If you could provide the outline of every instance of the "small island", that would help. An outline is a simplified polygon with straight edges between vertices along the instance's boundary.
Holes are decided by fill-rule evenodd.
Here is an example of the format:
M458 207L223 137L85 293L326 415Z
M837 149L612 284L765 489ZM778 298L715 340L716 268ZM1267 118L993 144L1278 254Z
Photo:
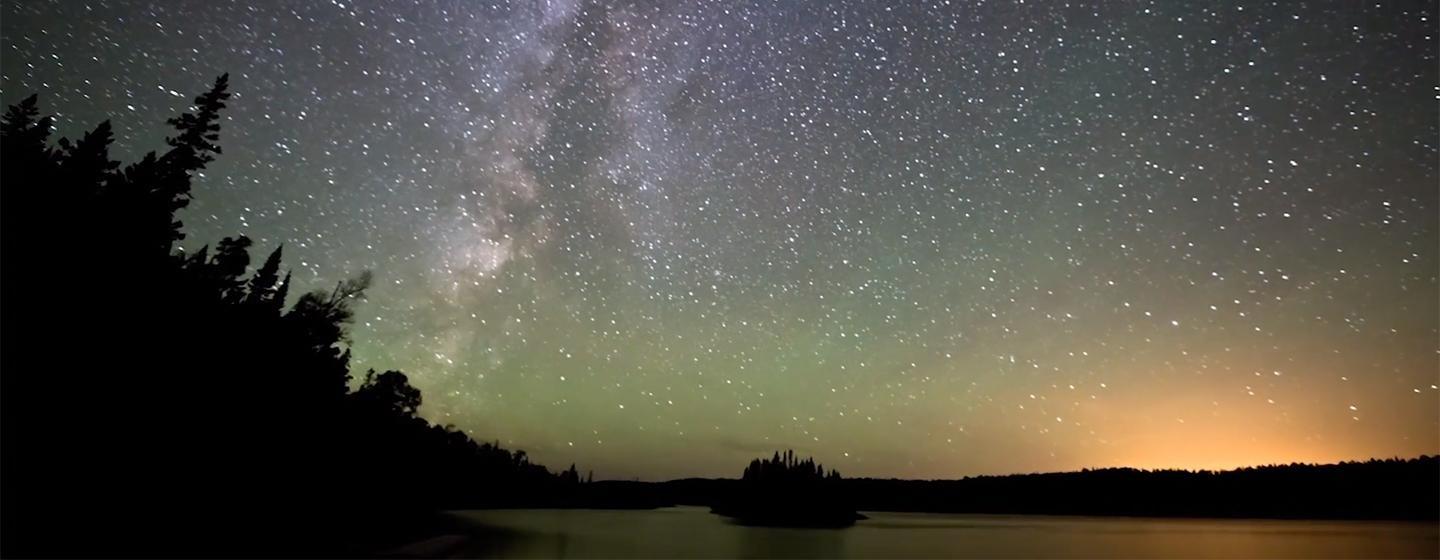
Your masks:
M777 451L770 460L756 459L745 469L738 488L731 494L718 499L711 508L712 513L728 517L743 525L787 527L827 528L847 527L864 518L843 496L838 487L841 477L837 470L827 472L810 457L799 461L792 451L787 450L783 456Z

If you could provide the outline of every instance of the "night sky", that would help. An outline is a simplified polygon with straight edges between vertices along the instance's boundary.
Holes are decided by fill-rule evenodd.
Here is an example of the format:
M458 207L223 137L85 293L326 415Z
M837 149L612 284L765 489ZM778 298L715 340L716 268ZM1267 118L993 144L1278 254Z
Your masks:
M1435 2L1099 2L1094 3L782 1L700 3L215 1L5 1L0 94L8 105L35 91L69 137L112 117L121 160L163 147L164 123L227 71L235 94L222 133L223 154L197 182L185 220L188 250L242 232L256 240L258 260L282 242L299 289L323 288L368 268L377 278L352 330L356 369L402 369L424 393L423 415L561 469L573 461L599 478L737 476L748 459L790 447L850 476L938 477L1106 466L1207 468L1440 453L1440 264L1437 260L1437 18Z

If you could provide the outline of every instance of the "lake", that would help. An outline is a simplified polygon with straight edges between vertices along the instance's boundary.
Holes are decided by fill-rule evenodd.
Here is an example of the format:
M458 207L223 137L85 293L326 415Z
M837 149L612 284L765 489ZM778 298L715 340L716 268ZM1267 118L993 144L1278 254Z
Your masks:
M454 556L573 558L1019 558L1031 557L1108 558L1433 558L1440 554L1440 524L1425 522L1233 520L973 515L863 512L871 518L846 529L789 529L739 526L698 506L649 510L495 510L454 512L455 516L472 536Z

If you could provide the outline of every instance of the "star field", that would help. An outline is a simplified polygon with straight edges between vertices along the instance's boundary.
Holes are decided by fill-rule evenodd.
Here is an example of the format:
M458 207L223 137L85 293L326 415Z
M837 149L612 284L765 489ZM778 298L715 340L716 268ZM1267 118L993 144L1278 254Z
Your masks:
M111 117L124 160L162 144L163 124L218 74L230 71L235 95L221 134L224 153L195 185L195 202L184 213L188 249L242 232L264 253L282 243L298 287L319 288L368 268L377 278L352 330L356 368L402 369L424 393L423 416L520 449L553 468L575 461L601 478L734 476L751 457L790 447L854 476L939 477L1118 465L1197 468L1440 453L1437 185L1436 7L1432 4L1127 2L704 2L63 2L6 2L0 42L5 103L37 91L67 137Z

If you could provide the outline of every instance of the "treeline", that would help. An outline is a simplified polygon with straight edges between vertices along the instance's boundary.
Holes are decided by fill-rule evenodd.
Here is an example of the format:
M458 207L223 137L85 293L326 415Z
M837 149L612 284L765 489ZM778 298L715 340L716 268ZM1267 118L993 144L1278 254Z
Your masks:
M1144 470L1125 468L1086 470L1078 472L975 477L952 481L907 481L868 479L847 481L846 492L854 496L862 508L876 510L1091 515L1337 519L1440 519L1440 457L1427 456L1409 459L1386 459L1323 465L1301 464L1263 466L1224 471Z
M168 121L167 149L123 166L108 155L114 137L108 120L76 140L50 141L54 117L42 116L34 95L7 110L0 125L0 246L3 256L3 374L0 378L0 440L3 444L3 547L4 556L353 555L381 545L423 512L446 508L542 504L555 501L579 480L574 468L559 477L526 457L417 417L422 397L401 371L369 372L352 381L347 328L372 279L368 272L292 298L296 287L277 245L258 266L252 266L252 241L242 234L186 253L177 246L185 236L177 213L191 201L191 184L219 154L220 117L230 95L225 75L186 112Z
M827 473L822 465L815 462L813 458L799 459L795 456L793 450L787 450L783 457L777 450L771 459L754 459L745 469L742 474L742 481L770 484L806 484L824 480L837 480L841 478L839 472L833 469Z
M831 489L861 511L889 511L955 513L1326 519L1392 519L1431 520L1440 518L1440 457L1424 456L1410 459L1380 459L1324 465L1300 464L1262 466L1223 471L1149 470L1118 468L1073 472L970 477L956 480L840 479ZM687 479L660 483L648 498L657 502L713 506L724 502L744 487L744 480Z

